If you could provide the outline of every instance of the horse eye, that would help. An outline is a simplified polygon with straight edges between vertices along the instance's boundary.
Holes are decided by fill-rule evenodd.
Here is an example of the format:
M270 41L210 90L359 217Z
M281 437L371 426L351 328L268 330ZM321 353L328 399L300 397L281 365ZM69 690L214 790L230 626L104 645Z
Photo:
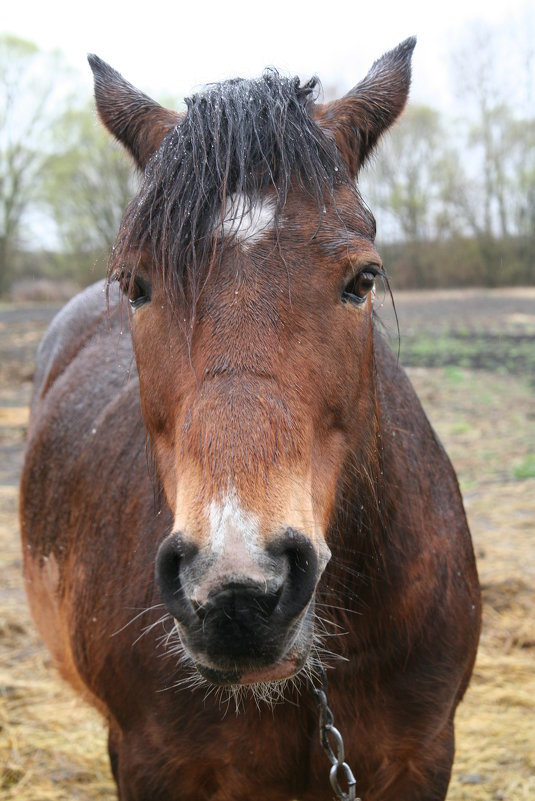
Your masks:
M374 286L377 273L377 268L366 267L353 277L345 287L342 293L342 300L357 303L362 303Z
M130 272L123 272L119 277L119 283L124 294L128 297L130 305L133 309L137 309L151 300L152 288L150 282L145 279L136 273L133 277Z

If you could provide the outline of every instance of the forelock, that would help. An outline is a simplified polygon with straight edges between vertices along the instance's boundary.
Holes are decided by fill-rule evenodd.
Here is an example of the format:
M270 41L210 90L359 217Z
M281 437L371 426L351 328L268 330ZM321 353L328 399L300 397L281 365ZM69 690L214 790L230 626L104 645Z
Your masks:
M275 216L277 224L291 185L295 184L315 199L320 209L324 204L326 194L332 194L336 181L344 180L345 172L333 141L326 136L312 118L311 108L320 83L315 78L302 86L298 80L281 77L275 70L268 70L257 80L236 79L209 86L203 92L186 99L187 112L182 122L166 136L160 148L148 164L140 192L127 211L115 251L112 268L116 270L126 251L151 249L153 262L163 274L168 288L183 293L187 284L189 298L194 299L202 277L229 236L223 224L227 198L240 195L245 213L270 189L275 199Z

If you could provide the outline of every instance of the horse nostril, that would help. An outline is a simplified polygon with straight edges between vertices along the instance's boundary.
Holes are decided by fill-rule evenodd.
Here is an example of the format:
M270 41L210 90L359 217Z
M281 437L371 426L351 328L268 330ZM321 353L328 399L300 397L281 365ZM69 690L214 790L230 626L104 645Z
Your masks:
M180 535L171 533L160 546L157 553L155 571L156 579L163 601L170 612L177 620L185 625L190 625L198 621L190 602L185 596L180 574L186 564L193 559L198 551L196 546L186 543Z
M303 534L293 529L288 529L282 537L270 547L270 553L276 558L286 560L288 574L283 586L276 612L283 619L287 623L300 614L311 599L318 580L318 558L314 547L310 539Z

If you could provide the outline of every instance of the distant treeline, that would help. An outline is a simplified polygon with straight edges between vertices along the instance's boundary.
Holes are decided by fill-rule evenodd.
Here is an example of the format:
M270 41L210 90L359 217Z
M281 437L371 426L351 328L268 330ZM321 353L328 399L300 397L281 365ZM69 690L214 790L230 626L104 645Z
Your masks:
M379 244L379 251L392 286L398 289L439 288L449 288L475 286L490 287L532 285L535 281L535 242L533 238L517 236L500 239L493 238L483 239L454 237L444 241L403 242L392 244Z

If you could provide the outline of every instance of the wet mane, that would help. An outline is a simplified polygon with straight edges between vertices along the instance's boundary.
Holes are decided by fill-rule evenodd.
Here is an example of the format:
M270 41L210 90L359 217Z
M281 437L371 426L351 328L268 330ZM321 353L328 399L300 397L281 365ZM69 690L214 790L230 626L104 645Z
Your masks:
M111 273L119 271L126 260L132 263L132 253L150 252L153 264L163 273L167 290L187 297L194 303L207 270L213 262L222 240L226 198L239 193L245 214L269 188L274 190L276 223L290 187L294 182L315 199L321 209L327 194L332 193L335 182L347 177L334 144L312 119L310 111L318 85L316 77L301 86L298 78L283 78L276 71L268 70L257 80L236 79L208 86L204 92L186 99L187 111L182 121L165 137L159 150L148 164L139 194L127 210L120 235L112 257Z

